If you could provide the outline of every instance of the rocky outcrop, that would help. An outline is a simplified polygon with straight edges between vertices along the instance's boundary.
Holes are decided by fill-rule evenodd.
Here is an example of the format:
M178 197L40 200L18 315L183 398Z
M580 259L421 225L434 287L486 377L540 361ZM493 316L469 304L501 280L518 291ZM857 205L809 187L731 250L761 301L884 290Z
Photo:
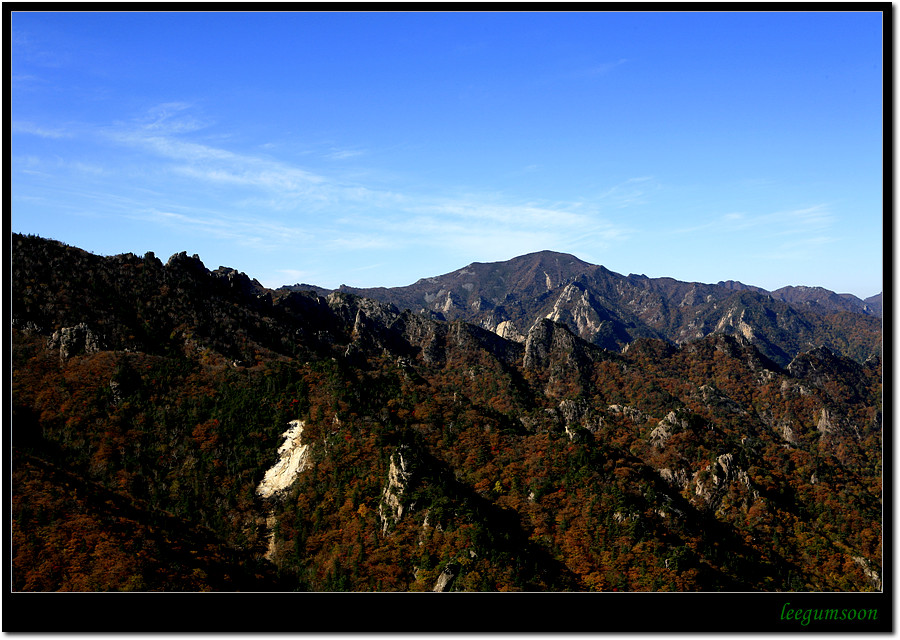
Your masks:
M753 487L747 472L736 464L734 457L730 452L719 456L715 463L710 464L703 470L695 474L693 481L695 494L711 509L715 509L719 506L729 487L736 484L742 486L744 491L748 492L748 502L758 498L759 494Z
M349 340L345 353L345 357L386 354L412 356L416 346L411 343L405 332L411 325L420 334L417 338L421 341L421 334L428 334L433 338L435 332L433 328L434 322L423 317L417 318L409 311L401 313L394 305L338 291L328 295L325 301L333 316L332 324L344 328L346 335L339 338Z
M690 480L685 469L677 469L663 468L658 470L660 477L669 485L681 489L687 488L690 484Z
M271 296L266 288L255 279L251 279L248 275L235 269L221 266L211 274L227 285L229 289L245 297L256 298L260 300L267 300L271 303Z
M550 397L567 396L587 392L590 384L591 366L595 354L592 350L599 350L576 336L565 326L546 319L541 319L530 329L527 337L522 361L524 369L535 372L539 376L546 376L545 395Z
M268 469L263 479L256 489L256 494L263 498L270 498L288 488L308 464L309 456L309 445L302 441L304 422L299 420L290 421L290 428L282 434L284 441L278 450L279 458L275 465Z
M613 404L614 405L609 405L607 410L612 413L620 413L634 424L639 425L643 424L652 419L653 417L629 405L625 405Z
M748 340L752 341L755 336L753 328L745 319L746 309L741 309L739 315L736 309L731 309L723 315L715 327L714 331L718 333L729 332L733 332L739 334Z
M709 408L731 414L736 414L745 415L748 413L739 404L717 388L711 385L703 385L698 388L698 395L701 401Z
M546 318L555 322L562 323L574 329L575 333L587 341L592 341L603 327L604 320L598 312L593 303L593 298L588 290L575 283L567 284L557 299L551 312L547 314Z
M526 340L526 336L522 335L512 321L506 320L497 324L496 328L493 330L496 334L505 339L520 343L524 343Z
M777 431L781 436L784 441L791 445L796 445L799 441L792 424L789 420L782 420L777 426Z
M584 432L596 433L603 424L603 418L595 413L588 402L584 399L576 400L566 398L559 403L558 411L563 421L565 432L571 441L583 441L588 435Z
M547 319L541 319L532 326L526 338L523 365L526 369L545 369L554 364L561 364L572 369L576 373L580 365L590 360L585 348L586 345L579 342L575 335L565 326Z
M460 567L455 563L451 562L446 565L437 580L432 590L434 592L445 592L449 590L453 581L457 575Z
M824 407L816 413L816 430L823 436L833 436L838 435L859 438L860 434L859 429L844 417L836 413L831 409Z
M208 273L198 254L194 254L189 257L185 251L173 254L166 263L166 269L169 273L180 270L188 273L203 274Z
M440 365L445 362L446 354L446 326L423 316L406 310L401 316L402 330L404 338L413 348L418 350L424 363L430 365Z
M410 453L406 448L401 446L398 450L391 454L387 483L383 490L381 500L378 507L378 514L382 524L382 533L387 533L390 527L397 523L403 516L406 509L403 498L409 487L409 483L412 476Z
M372 299L362 298L349 294L337 292L332 292L326 299L327 305L346 323L354 322L361 316L370 320L372 324L377 324L387 327L391 327L401 314L394 305L378 302Z
M670 411L663 419L659 421L656 427L650 432L649 437L650 444L653 448L662 449L670 437L678 431L688 428L688 422L682 418L679 418L675 411Z
M872 568L871 567L869 562L864 558L860 556L852 556L853 561L860 566L863 572L876 591L882 591L882 581L879 572Z
M275 465L268 469L263 479L257 487L256 494L265 500L277 498L282 495L296 480L298 476L309 464L309 444L302 441L302 435L304 422L299 420L289 422L290 428L283 433L284 441L278 450L279 458ZM269 503L265 520L265 525L267 532L267 548L264 557L271 562L275 562L278 550L278 542L275 535L276 519L274 504Z
M103 340L84 323L80 323L74 326L62 328L54 332L48 340L47 344L50 349L58 349L61 361L76 355L93 353L103 349Z

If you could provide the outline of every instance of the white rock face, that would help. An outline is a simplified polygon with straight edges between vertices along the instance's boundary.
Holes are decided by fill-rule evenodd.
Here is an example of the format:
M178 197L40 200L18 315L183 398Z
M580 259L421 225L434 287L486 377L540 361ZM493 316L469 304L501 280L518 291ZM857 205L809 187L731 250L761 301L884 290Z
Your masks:
M694 473L695 494L703 499L709 505L714 508L718 507L727 489L730 484L742 484L748 493L748 500L752 501L759 498L759 493L754 489L747 472L736 464L731 452L718 456L715 463L708 464L704 470L709 474L709 478L705 483L699 479L700 472Z
M882 582L878 572L871 568L868 562L865 558L858 556L852 556L853 561L859 565L876 590L882 590Z
M512 321L504 321L499 323L494 331L496 334L506 339L521 343L525 343L526 337L520 333Z
M455 303L450 292L447 292L446 299L443 304L439 308L442 312L447 313L450 309L454 307Z
M687 488L690 484L686 471L682 469L673 470L668 468L663 468L658 471L661 478L669 485L678 487L682 489Z
M382 493L382 499L379 505L379 515L382 521L382 532L386 534L390 525L400 520L405 510L400 499L405 491L412 472L409 465L409 460L405 458L401 449L391 455L388 482Z
M456 575L458 568L453 562L447 565L439 576L432 590L434 592L444 592L449 591L450 585Z
M583 291L573 284L569 284L564 289L555 303L552 311L544 317L553 321L568 324L574 324L578 335L587 340L591 340L602 328L603 322L591 303L591 297L587 290ZM571 318L571 322L567 322L567 318Z
M715 332L722 332L726 326L730 326L736 328L745 339L753 341L754 333L752 327L744 321L745 310L741 310L740 316L735 320L734 316L736 309L730 309L726 315L722 317L715 328Z
M53 349L59 348L60 360L67 360L70 356L82 353L94 353L102 349L102 341L84 322L72 327L63 328L54 332L47 341L48 348Z
M264 554L264 559L274 563L277 550L277 542L275 538L275 531L276 519L274 512L270 511L266 519L266 527L268 531L267 540L268 541L266 554Z
M285 439L283 444L278 448L279 458L277 463L267 471L256 492L261 497L268 498L284 490L292 484L300 472L305 468L309 456L308 445L301 444L301 435L305 422L298 420L290 421L290 428L282 434Z
M688 428L687 420L679 419L674 411L670 411L668 415L658 422L657 426L652 430L649 437L651 446L657 449L663 449L667 440L676 432Z
M817 430L823 434L827 434L834 433L837 429L836 421L830 411L826 408L822 408L817 421Z

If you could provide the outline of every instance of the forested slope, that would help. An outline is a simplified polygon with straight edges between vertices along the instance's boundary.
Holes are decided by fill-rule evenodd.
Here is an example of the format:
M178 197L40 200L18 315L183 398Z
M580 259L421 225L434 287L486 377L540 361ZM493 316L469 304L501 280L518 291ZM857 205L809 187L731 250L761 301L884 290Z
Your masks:
M604 349L550 319L537 321L516 341L460 320L448 322L346 293L271 292L232 269L207 270L199 260L180 253L164 264L151 255L100 257L41 238L12 237L13 581L18 590L425 590L864 591L882 588L882 364L878 356L860 362L824 346L790 354L789 364L779 364L745 337L715 333L677 345L650 337L633 340L624 351ZM288 488L266 499L257 492L266 471L278 461L285 431L292 420L303 422L304 465Z

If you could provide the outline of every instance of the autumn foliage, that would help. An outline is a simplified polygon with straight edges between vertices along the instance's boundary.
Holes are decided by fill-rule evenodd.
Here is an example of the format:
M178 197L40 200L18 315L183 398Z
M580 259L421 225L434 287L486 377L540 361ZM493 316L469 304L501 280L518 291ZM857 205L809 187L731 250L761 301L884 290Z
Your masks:
M23 266L14 283L12 350L12 569L14 590L281 590L430 591L439 583L455 591L751 591L755 590L860 591L880 589L882 554L881 360L856 361L827 349L810 350L782 368L745 340L716 334L677 346L649 338L636 340L621 354L570 337L576 351L548 351L542 367L526 367L525 347L476 328L416 318L411 312L364 306L351 296L327 300L294 292L274 300L178 261L168 267L151 257L100 258L25 238L16 258ZM311 460L286 491L265 501L255 493L261 478L277 459L282 434L290 420L302 420ZM103 337L102 347L61 355L51 334L84 321ZM403 456L403 482L391 489L388 475ZM403 508L400 516L384 505L391 490ZM60 271L68 260L84 267Z

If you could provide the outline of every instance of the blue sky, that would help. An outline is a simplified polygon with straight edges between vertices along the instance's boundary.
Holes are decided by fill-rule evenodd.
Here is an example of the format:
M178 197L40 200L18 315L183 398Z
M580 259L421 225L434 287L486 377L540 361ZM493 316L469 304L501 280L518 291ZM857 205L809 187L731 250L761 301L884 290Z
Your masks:
M704 282L732 279L771 289L802 284L868 297L883 289L883 17L879 12L247 13L13 13L11 17L11 229L54 238L99 254L155 252L163 261L178 250L198 254L208 268L235 267L271 287L301 282L326 286L399 286L478 262L496 261L543 249L567 252L617 272Z

